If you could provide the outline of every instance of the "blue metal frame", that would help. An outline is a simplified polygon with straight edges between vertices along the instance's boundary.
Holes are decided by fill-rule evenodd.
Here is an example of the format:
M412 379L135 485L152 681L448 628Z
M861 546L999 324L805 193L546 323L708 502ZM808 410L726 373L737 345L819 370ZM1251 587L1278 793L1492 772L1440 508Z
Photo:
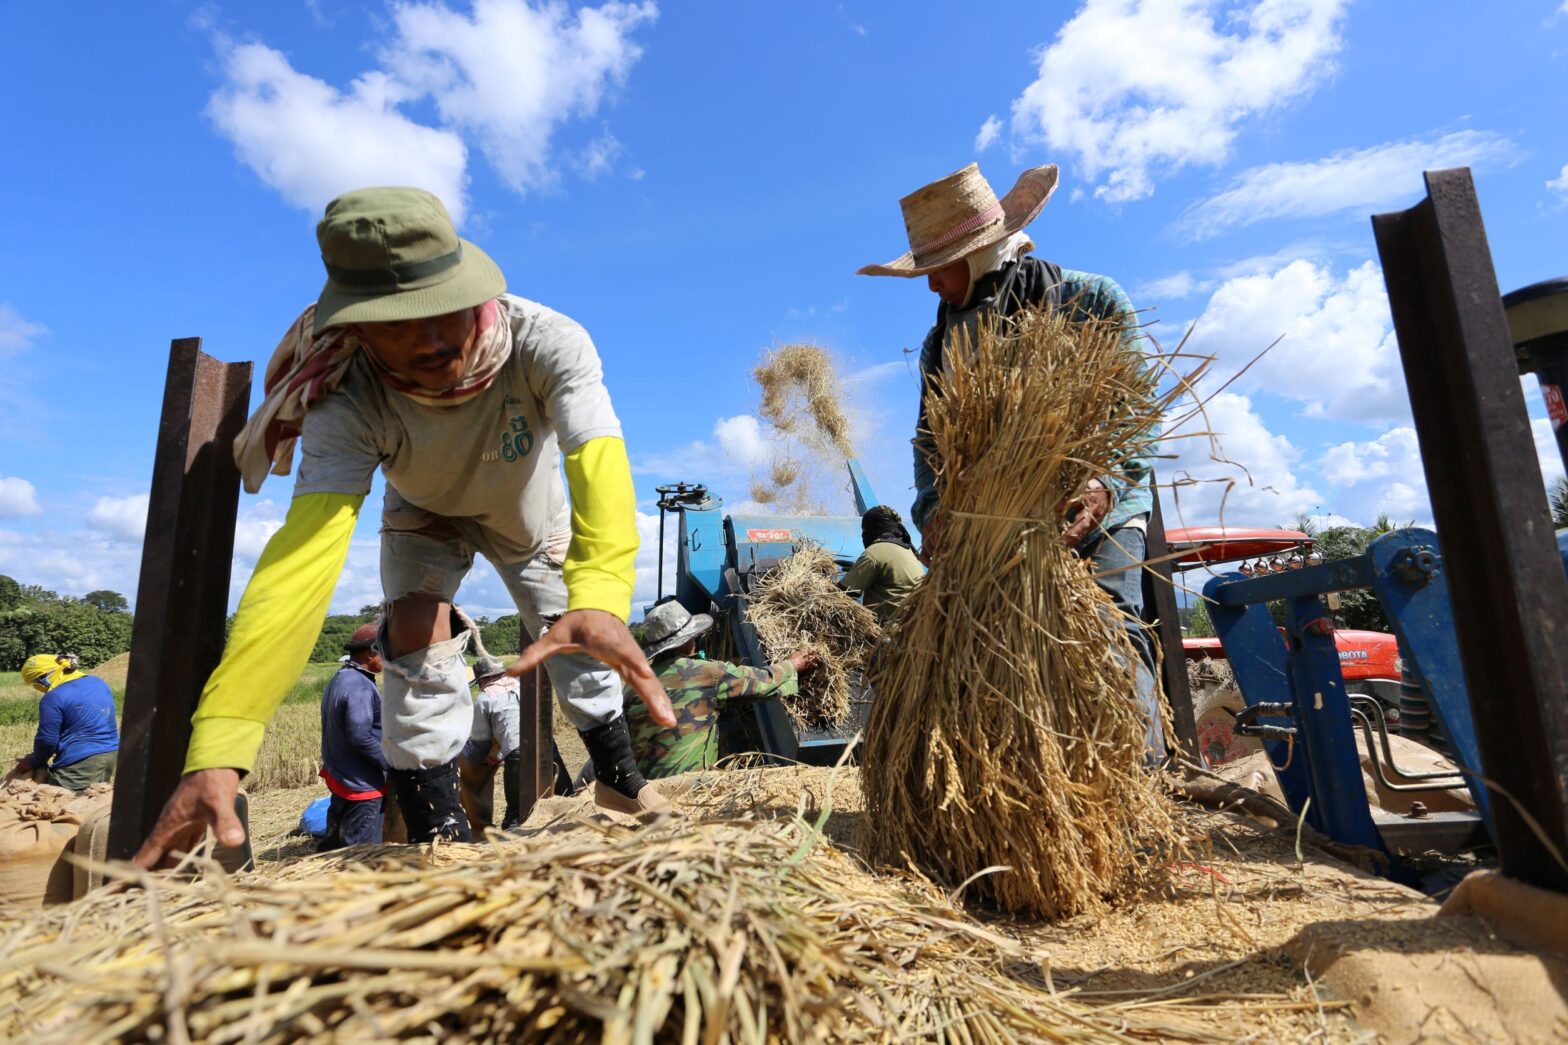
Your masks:
M721 498L710 497L699 502L678 504L669 509L680 513L675 596L691 613L707 613L716 607L742 661L758 666L766 662L746 614L746 576L759 574L795 551L803 542L812 541L827 549L845 567L863 552L860 516L879 502L858 459L846 461L857 516L725 515ZM751 703L746 742L760 745L769 755L816 764L833 764L844 744L845 737L798 733L780 702L771 700Z
M1364 792L1349 703L1331 630L1313 626L1326 615L1319 597L1331 592L1370 587L1381 600L1395 634L1424 683L1431 707L1453 748L1489 832L1492 828L1490 801L1476 771L1482 769L1467 689L1454 637L1453 616L1436 535L1425 529L1406 529L1383 535L1358 557L1256 578L1231 573L1212 578L1204 588L1211 616L1247 705L1289 704L1293 738L1264 740L1289 806L1299 814L1306 807L1308 823L1339 841L1387 851L1372 817ZM1287 623L1282 637L1265 604L1279 600L1287 603Z

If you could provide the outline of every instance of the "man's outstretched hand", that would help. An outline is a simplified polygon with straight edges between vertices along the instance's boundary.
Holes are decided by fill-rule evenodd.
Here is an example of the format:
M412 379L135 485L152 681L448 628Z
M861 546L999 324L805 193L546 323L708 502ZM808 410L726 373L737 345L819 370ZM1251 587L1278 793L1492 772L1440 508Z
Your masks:
M212 828L220 845L234 849L245 843L245 829L234 811L239 784L239 772L233 769L204 769L187 774L166 803L147 839L132 859L132 863L146 871L175 864L174 853L188 853L203 840L207 828Z
M548 657L562 653L579 652L588 654L615 670L626 684L630 685L647 707L654 721L664 727L674 727L676 722L672 706L666 693L625 623L613 614L602 610L583 609L569 612L561 616L540 639L534 641L508 669L508 675L519 676L538 668Z

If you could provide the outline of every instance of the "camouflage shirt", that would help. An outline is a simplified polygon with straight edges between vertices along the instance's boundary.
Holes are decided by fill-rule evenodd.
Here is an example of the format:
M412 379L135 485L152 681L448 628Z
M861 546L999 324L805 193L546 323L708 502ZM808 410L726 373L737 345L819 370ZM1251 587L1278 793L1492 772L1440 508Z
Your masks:
M727 700L794 696L799 691L794 665L785 660L763 669L665 654L651 662L673 705L676 727L665 728L653 722L645 706L628 687L624 692L626 719L639 769L646 778L659 778L711 767L718 759L717 725L721 708Z

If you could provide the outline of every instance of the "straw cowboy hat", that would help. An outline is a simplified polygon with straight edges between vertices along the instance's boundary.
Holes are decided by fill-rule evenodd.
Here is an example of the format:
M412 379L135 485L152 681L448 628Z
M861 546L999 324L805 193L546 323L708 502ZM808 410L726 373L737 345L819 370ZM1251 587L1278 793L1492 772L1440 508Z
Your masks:
M911 250L888 264L862 266L857 275L914 277L924 275L1004 239L1033 222L1056 189L1059 175L1055 164L1024 170L1014 187L999 200L975 162L900 199Z
M361 322L388 322L433 317L475 307L505 292L505 279L495 262L474 244L457 236L446 208L436 196L418 188L384 187L363 189L341 195L328 204L316 234L328 278L315 307L314 332L319 335L330 327Z
M713 628L714 620L709 614L691 614L678 602L671 600L659 604L647 613L644 620L645 656L650 659L667 650L679 646Z

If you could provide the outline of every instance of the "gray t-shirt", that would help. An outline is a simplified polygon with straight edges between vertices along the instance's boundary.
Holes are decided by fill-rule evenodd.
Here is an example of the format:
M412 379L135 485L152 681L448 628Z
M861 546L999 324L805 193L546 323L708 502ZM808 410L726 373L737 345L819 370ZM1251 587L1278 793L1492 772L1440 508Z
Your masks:
M559 457L595 438L623 434L602 379L600 359L586 331L573 320L532 301L505 294L500 300L513 333L513 353L487 389L453 407L424 405L386 386L366 358L356 357L339 386L307 411L302 428L302 455L294 493L367 494L378 465L388 480L385 513L389 524L410 507L450 520L464 538L495 563L525 562L544 548L549 537L570 525Z

